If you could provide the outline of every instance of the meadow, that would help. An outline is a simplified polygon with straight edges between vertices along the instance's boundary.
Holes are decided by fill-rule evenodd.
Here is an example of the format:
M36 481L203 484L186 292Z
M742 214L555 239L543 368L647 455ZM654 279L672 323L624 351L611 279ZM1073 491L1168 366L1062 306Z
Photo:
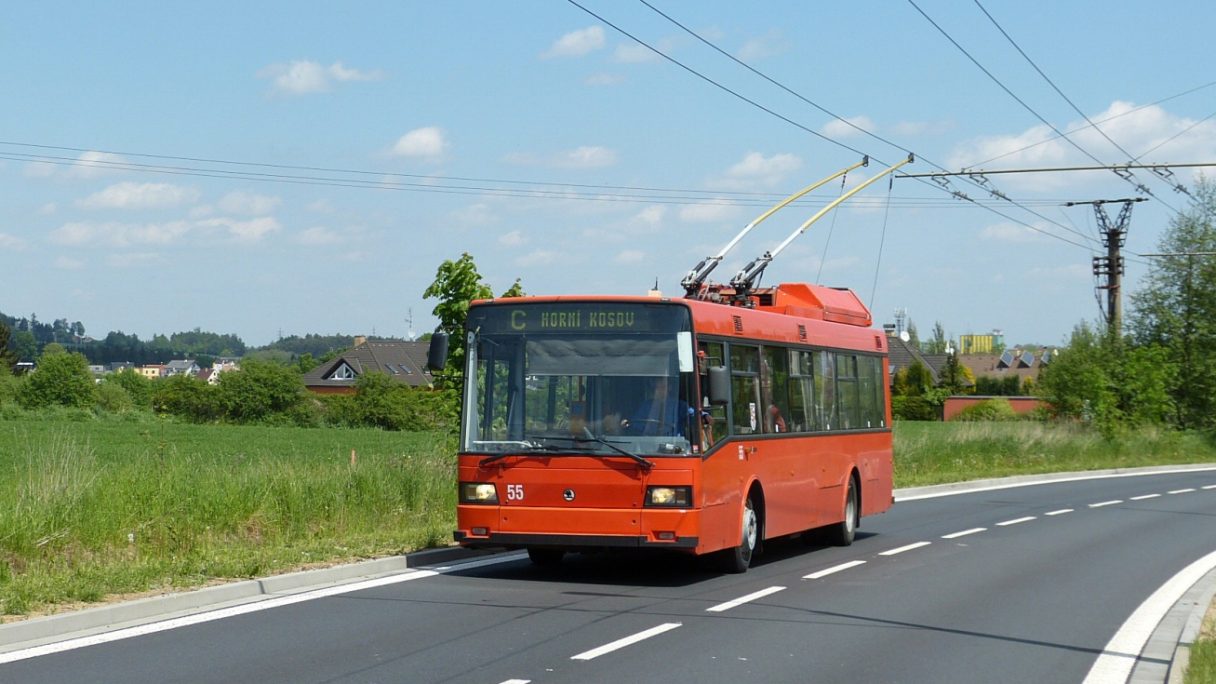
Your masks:
M308 428L185 423L140 412L100 416L81 410L0 413L0 615L18 616L58 610L119 595L166 591L450 544L455 505L455 438L441 432L397 432L374 429ZM1006 423L897 423L895 431L897 488L1020 474L1181 463L1216 462L1216 446L1198 435L1146 430L1111 442L1082 427L1021 421Z

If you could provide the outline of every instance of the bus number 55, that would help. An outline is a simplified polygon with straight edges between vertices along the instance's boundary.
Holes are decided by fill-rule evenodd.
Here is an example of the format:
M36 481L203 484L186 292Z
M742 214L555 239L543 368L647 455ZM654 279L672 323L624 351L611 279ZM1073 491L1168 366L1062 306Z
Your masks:
M507 494L507 501L522 501L524 498L524 490L522 484L506 484Z

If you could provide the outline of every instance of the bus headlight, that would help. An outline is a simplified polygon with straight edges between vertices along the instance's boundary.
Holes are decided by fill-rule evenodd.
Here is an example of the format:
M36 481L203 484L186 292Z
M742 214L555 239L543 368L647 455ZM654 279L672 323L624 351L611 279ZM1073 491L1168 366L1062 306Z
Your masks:
M692 506L692 486L648 486L644 505L652 507L667 507L686 508Z
M461 503L484 504L494 504L498 503L498 499L495 485L491 483L463 482L460 485L459 499Z

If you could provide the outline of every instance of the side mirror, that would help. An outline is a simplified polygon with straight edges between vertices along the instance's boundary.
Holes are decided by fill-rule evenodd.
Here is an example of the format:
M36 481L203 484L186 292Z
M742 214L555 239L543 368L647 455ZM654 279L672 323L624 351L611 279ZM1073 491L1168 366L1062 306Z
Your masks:
M729 402L730 392L730 376L725 366L711 366L708 370L708 388L710 403L714 405L725 405Z
M434 372L442 371L446 366L449 348L449 337L447 333L437 331L432 335L428 352L427 365L428 369Z

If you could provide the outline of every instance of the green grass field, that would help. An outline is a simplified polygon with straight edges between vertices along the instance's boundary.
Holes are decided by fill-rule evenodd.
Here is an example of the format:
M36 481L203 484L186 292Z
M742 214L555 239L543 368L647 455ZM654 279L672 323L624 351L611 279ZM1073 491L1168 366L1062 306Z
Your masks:
M387 432L373 429L332 429L184 424L139 413L97 418L88 413L67 411L49 415L0 413L0 615L25 615L120 594L183 588L224 580L271 574L310 566L399 553L449 542L455 520L455 440L443 434ZM896 487L901 487L1020 474L1174 463L1216 462L1216 448L1197 436L1150 431L1112 443L1078 427L1017 423L904 423L896 426Z

